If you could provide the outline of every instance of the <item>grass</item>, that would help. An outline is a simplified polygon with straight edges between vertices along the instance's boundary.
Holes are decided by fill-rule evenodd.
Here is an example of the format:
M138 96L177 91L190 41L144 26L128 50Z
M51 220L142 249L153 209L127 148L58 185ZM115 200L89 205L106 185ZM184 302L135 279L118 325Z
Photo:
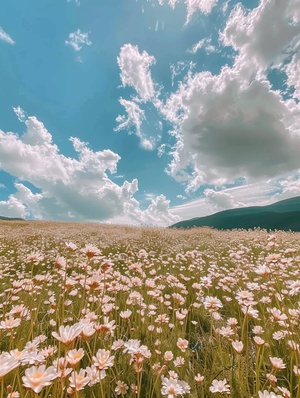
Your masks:
M0 225L0 398L27 397L131 397L150 398L183 396L208 398L229 396L235 398L264 397L300 397L299 378L300 371L299 344L300 247L299 234L276 231L273 235L263 230L247 231L219 231L207 228L184 230L154 229L69 223L2 221Z

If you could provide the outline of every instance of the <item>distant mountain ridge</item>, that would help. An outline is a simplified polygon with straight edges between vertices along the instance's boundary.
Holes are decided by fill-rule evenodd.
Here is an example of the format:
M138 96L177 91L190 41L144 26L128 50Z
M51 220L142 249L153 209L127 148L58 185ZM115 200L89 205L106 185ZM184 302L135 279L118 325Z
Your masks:
M208 216L190 219L190 220L181 221L171 226L171 228L188 228L204 226L213 227L217 229L249 229L260 228L274 230L279 230L300 232L300 196L280 201L270 205L264 206L256 206L231 209L222 211Z

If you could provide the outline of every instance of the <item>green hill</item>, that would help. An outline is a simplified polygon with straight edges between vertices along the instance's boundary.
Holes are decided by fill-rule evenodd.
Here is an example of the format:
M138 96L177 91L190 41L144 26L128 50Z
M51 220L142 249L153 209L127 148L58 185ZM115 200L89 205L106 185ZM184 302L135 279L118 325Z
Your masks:
M0 220L8 221L9 219L9 221L14 220L22 221L25 219L19 218L12 218L1 216L0 215Z
M290 198L267 206L257 206L233 209L222 211L209 216L201 217L179 222L171 226L173 228L187 228L204 226L208 226L220 229L248 229L261 228L273 230L279 230L300 232L300 197Z

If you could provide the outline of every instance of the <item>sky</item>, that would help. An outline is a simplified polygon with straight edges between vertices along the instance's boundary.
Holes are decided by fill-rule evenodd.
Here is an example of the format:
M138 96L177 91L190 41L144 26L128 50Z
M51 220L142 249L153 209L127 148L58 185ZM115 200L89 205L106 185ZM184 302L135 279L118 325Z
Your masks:
M231 208L268 204L300 194L300 0L27 0L11 0L0 3L0 215L41 220L90 221L151 226L168 226L180 220L203 216Z

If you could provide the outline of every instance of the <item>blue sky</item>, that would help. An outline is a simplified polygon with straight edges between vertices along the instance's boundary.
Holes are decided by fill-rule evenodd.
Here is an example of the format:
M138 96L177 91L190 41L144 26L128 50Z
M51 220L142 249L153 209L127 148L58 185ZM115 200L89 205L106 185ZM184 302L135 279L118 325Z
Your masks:
M266 204L289 197L300 195L300 132L299 128L300 100L300 13L299 0L244 0L240 2L233 0L58 0L31 1L11 0L0 5L0 215L27 218L90 221L167 226L178 220L205 215L229 208Z

